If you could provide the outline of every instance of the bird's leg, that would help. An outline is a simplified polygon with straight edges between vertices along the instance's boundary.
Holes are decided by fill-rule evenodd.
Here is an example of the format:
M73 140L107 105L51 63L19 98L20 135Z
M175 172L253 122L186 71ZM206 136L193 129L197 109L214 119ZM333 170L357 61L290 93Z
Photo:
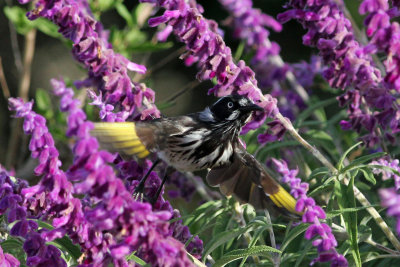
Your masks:
M152 205L157 201L163 187L168 177L174 170L175 169L169 166L168 166L165 172L162 182L155 195L151 198L150 197L150 201L149 201Z
M153 164L146 174L140 181L138 185L136 187L133 194L137 200L139 197L141 202L143 198L144 189L145 185L145 183L150 174L156 166L160 161L160 159L157 159Z

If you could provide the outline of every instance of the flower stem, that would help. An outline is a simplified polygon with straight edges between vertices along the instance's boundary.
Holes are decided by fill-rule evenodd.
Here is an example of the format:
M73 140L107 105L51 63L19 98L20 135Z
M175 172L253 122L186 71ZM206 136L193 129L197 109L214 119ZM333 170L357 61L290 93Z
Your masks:
M367 210L373 218L384 233L395 248L400 252L400 243L399 241L374 207L370 207L371 203L367 199L357 187L353 185L354 194L357 199L363 206L368 207ZM279 112L276 116L289 132L292 136L295 139L311 153L315 157L335 175L338 171L319 150L312 146L297 133L290 121L286 120ZM345 177L342 181L347 185L349 184L349 180Z

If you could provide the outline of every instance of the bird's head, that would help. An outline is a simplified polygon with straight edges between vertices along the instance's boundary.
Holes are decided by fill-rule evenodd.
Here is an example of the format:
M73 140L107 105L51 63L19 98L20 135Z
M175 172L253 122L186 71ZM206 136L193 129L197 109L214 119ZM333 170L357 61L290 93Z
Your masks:
M241 127L247 123L251 116L253 111L263 111L263 109L244 96L236 95L230 95L224 97L220 99L211 106L210 110L214 118L219 121L232 122L238 122Z

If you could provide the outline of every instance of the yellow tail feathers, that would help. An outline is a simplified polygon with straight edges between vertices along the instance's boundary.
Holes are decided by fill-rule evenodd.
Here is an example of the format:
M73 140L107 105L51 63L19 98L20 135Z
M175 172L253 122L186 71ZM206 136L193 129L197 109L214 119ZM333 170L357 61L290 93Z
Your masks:
M106 149L114 152L118 152L123 155L131 156L135 156L139 158L143 158L149 155L150 153L137 135L136 130L135 123L131 122L119 122L111 123L104 122L100 123L94 123L95 128L91 132L92 135L96 137L102 146Z
M270 198L274 203L276 205L280 208L284 208L290 212L296 214L302 214L295 210L296 202L296 201L283 187L279 186L279 189L277 193L271 194L269 196Z

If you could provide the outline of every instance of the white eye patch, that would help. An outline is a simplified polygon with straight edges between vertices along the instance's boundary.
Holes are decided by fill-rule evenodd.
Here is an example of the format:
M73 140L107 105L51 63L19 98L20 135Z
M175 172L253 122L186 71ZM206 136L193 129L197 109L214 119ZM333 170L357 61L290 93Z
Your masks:
M240 113L238 110L236 110L232 112L228 118L225 119L227 120L233 120L237 119Z
M238 102L240 106L247 106L249 101L247 99L243 98L238 101Z

